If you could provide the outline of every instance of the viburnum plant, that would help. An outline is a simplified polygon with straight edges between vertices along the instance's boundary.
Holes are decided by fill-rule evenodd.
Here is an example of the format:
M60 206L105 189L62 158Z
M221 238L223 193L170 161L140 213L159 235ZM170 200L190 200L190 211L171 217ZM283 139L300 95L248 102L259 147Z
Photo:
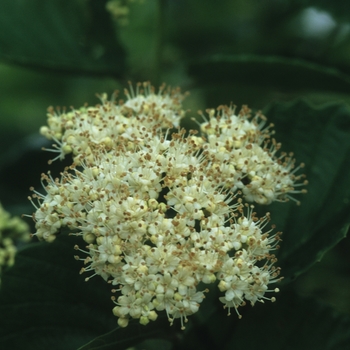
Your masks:
M291 200L298 204L297 194L307 192L304 188L306 181L299 171L303 164L296 166L292 155L280 151L281 145L273 137L273 127L262 113L253 113L246 105L239 109L232 105L200 112L199 131L180 129L180 121L186 115L181 103L186 94L162 85L158 91L147 82L125 90L126 100L118 100L117 92L110 100L105 94L100 96L101 104L92 107L85 106L77 110L63 111L49 109L47 125L41 128L41 134L55 143L49 151L57 154L53 160L74 156L72 165L62 170L60 178L53 178L50 173L42 175L43 192L32 188L33 194L29 197L36 209L32 216L35 222L36 238L52 242L61 229L67 227L73 235L81 237L81 244L74 246L77 251L76 259L82 261L81 273L87 273L86 281L98 274L112 285L113 314L118 317L118 324L125 328L133 317L144 325L157 319L159 312L165 311L171 325L178 318L184 330L189 316L197 312L209 289L207 285L216 284L221 294L219 300L230 314L232 310L241 318L240 307L248 303L275 301L279 282L282 278L274 251L279 248L281 234L271 223L270 212L259 218L252 203L263 205Z

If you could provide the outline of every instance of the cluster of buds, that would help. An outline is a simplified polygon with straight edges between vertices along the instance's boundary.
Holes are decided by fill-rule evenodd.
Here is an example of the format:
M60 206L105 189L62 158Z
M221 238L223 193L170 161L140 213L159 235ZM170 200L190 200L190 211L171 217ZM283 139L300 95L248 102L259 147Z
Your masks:
M15 261L15 257L17 250L17 245L21 243L27 242L30 238L30 234L29 227L21 218L17 217L11 217L9 213L3 209L2 205L0 203L0 274L3 267L9 267L13 265ZM0 277L0 284L1 282L1 275Z
M46 194L34 190L30 199L36 208L33 218L36 223L36 237L51 242L62 227L68 227L74 235L81 236L86 246L74 248L86 256L75 258L84 262L81 272L91 272L87 280L98 274L113 285L113 292L120 295L112 298L115 304L113 311L121 327L127 326L130 319L135 318L145 325L156 319L159 312L165 310L170 324L179 317L183 329L188 316L197 312L208 290L206 285L217 283L222 296L218 299L229 312L234 309L240 318L239 307L248 303L267 300L275 301L275 297L264 296L268 292L277 292L278 288L268 287L280 280L274 252L280 240L280 232L274 233L269 214L258 218L251 203L268 204L274 201L286 201L298 192L296 186L302 185L291 155L279 152L280 145L272 137L271 126L265 127L265 117L259 113L252 117L249 108L243 107L237 115L233 107L221 106L202 115L199 132L182 130L178 125L185 114L182 106L183 94L177 89L172 90L162 86L157 93L148 82L125 91L126 101L117 101L115 96L109 101L105 95L100 96L101 104L94 107L84 107L78 110L56 112L49 108L48 125L41 128L41 133L56 143L50 151L57 152L57 160L71 153L75 162L62 172L60 178L53 178L50 173L41 175Z

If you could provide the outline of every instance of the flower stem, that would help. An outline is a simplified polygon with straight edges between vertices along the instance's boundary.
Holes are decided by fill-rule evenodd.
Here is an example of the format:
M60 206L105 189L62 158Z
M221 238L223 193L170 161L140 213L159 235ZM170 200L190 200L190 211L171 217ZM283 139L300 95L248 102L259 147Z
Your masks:
M156 41L155 48L154 71L154 82L155 86L161 85L162 69L162 52L164 43L165 23L165 14L166 0L158 0L157 12L156 19L157 23L156 24Z

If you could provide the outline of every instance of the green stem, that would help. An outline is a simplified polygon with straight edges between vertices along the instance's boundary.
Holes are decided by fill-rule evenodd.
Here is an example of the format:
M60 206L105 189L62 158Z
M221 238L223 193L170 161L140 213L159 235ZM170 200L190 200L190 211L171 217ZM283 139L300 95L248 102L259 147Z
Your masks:
M155 48L154 71L154 79L153 83L156 88L162 83L161 79L162 75L162 54L164 42L165 24L165 14L166 0L158 0L158 8L156 22L157 20L156 27L156 39Z

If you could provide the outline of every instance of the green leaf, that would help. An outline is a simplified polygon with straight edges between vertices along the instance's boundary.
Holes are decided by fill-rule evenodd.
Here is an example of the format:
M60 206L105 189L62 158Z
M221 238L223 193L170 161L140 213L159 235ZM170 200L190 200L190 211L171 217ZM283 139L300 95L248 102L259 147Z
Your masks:
M148 339L137 345L133 347L134 349L135 350L155 350L153 349L162 350L169 350L176 349L172 346L174 345L168 340L160 339Z
M75 237L68 237L64 235L59 237L52 244L46 243L34 243L23 249L16 257L15 265L3 273L0 294L0 347L5 349L44 349L48 348L60 350L75 349L94 338L116 327L116 319L112 314L111 287L98 276L87 282L83 281L86 276L80 276L79 271L82 266L82 262L75 261L73 257L78 252L73 249L74 244L83 241Z
M29 2L20 0L2 0L0 7L0 59L30 67L73 73L108 75L116 77L121 77L124 70L124 51L116 39L113 24L109 15L105 9L105 1L91 0L87 1L73 0L34 0Z
M186 344L186 349L192 349L199 348L203 350L216 348L227 350L246 349L293 350L297 349L302 350L316 349L321 350L347 350L350 339L350 317L336 313L329 307L315 301L310 298L303 298L299 296L290 288L285 288L278 294L276 303L267 302L263 304L259 303L252 307L248 305L240 309L243 319L238 319L234 312L227 318L227 311L219 307L204 324L197 325L184 334L182 344Z
M283 231L281 247L278 255L283 274L287 280L294 278L321 259L324 254L346 236L350 221L350 178L348 172L348 162L350 158L350 111L346 105L338 104L331 104L315 107L304 101L300 100L292 103L274 103L268 106L264 111L269 120L275 124L277 140L283 143L282 151L293 151L298 162L304 162L306 175L309 182L307 195L294 195L301 203L300 207L292 202L285 204L278 203L263 209L272 213L272 221L277 224L277 229Z
M238 86L241 84L244 86L248 84L252 87L257 87L265 89L277 89L280 91L289 92L294 90L303 91L329 91L341 93L348 93L350 89L350 77L335 69L297 59L286 58L274 56L242 55L214 55L190 64L189 72L196 80L198 85L203 87L212 86L219 84L233 83Z
M167 333L165 327L169 330L169 322L164 316L163 319L157 321L152 323L145 326L140 325L137 321L133 322L125 328L121 328L119 327L114 330L96 338L78 349L79 350L106 350L125 349L134 345L145 339L150 339L156 336L161 336Z
M347 316L336 314L330 308L320 304L309 298L305 299L298 296L290 290L280 294L276 302L262 305L257 305L239 321L233 335L230 340L223 349L227 350L232 349L251 349L260 348L272 350L278 350L282 349L287 350L307 350L311 349L326 350L347 350L350 342L350 318Z

